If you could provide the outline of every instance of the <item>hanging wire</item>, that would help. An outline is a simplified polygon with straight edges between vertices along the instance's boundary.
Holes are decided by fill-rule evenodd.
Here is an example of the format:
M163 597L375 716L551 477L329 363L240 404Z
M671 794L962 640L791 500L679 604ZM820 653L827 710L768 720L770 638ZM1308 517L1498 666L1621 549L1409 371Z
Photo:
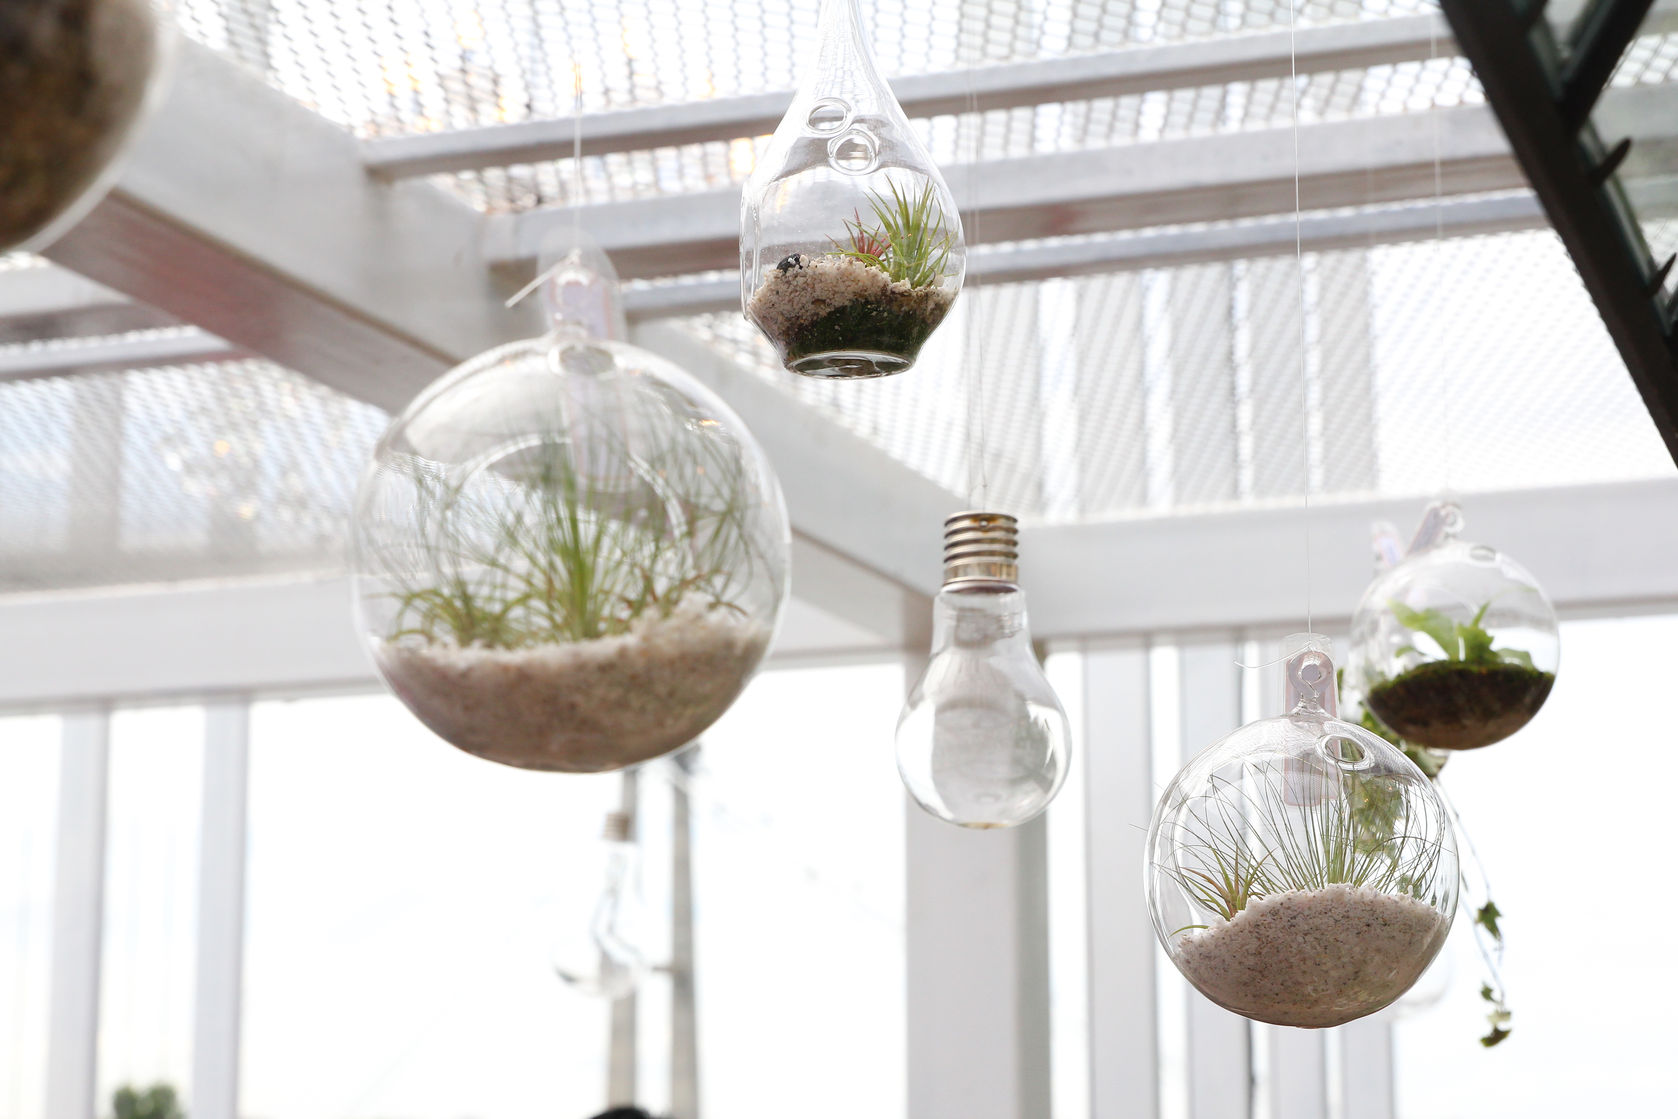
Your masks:
M1435 93L1435 103L1429 111L1430 120L1433 168L1434 237L1431 252L1434 278L1433 291L1435 310L1433 314L1435 351L1434 374L1436 378L1442 378L1448 352L1443 324L1447 308L1447 298L1442 280L1443 272L1444 218L1442 176L1442 139L1441 120L1444 109ZM1441 455L1444 494L1451 493L1454 473L1454 418L1451 394L1448 390L1440 392L1442 400L1444 448ZM1437 68L1439 19L1435 18L1429 24L1429 69Z
M572 187L569 205L572 229L571 244L574 252L582 246L581 213L584 202L583 192L585 187L582 153L583 111L583 73L581 63L574 60L571 65L573 82L572 133ZM539 288L567 262L562 259L546 270L540 270L532 280L505 301L504 306L510 308L517 305Z
M964 308L967 338L964 349L969 369L969 390L967 395L966 438L969 473L968 496L970 508L981 511L989 509L983 382L983 318L977 307L980 282L976 261L976 248L980 240L980 213L975 192L976 169L982 154L983 119L979 112L976 88L976 73L979 50L973 46L967 60L966 77L966 108L973 125L972 153L965 176L970 209L966 232L967 262Z
M585 181L583 168L582 147L583 115L583 79L581 62L574 60L572 64L573 91L572 152L573 184L571 206L573 246L581 244L580 216L584 200Z
M1289 0L1289 42L1292 103L1293 176L1295 211L1295 243L1299 301L1299 358L1302 452L1304 459L1304 517L1305 560L1304 564L1306 631L1313 632L1312 590L1312 544L1310 508L1312 491L1311 466L1306 273L1303 258L1302 204L1300 174L1300 97L1296 51L1297 0Z

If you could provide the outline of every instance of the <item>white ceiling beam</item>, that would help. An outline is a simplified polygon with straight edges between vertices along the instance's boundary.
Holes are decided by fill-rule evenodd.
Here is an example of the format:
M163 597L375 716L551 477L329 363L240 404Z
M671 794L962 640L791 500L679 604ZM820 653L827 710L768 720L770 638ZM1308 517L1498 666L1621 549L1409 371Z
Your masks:
M1291 127L1131 144L1107 149L1049 153L945 169L961 209L981 209L986 239L999 242L1232 220L1293 213L1297 162L1300 200L1307 212L1432 198L1436 128L1442 188L1447 195L1519 190L1528 186L1490 109L1475 107L1316 124L1301 128L1297 152ZM732 188L585 207L582 220L627 279L729 269L738 265L739 190ZM1603 118L1653 151L1666 151L1678 133L1678 98L1671 87L1650 86L1609 91L1603 100ZM528 268L548 232L572 219L564 209L547 208L489 219L487 255L502 266Z
M255 355L199 329L187 327L156 335L133 337L120 336L58 343L0 347L0 383L51 377L130 371L150 368L242 360Z
M48 315L56 315L85 310L104 310L128 305L131 301L121 294L66 270L44 264L0 270L0 327Z
M380 686L351 622L351 590L346 579L302 580L273 578L193 584L138 590L133 588L0 597L0 632L30 655L14 658L0 678L0 712L44 710L109 701L157 702L229 694L263 697L327 691L369 691ZM771 664L821 657L846 657L885 649L882 639L802 601L789 602L771 657Z
M155 309L138 304L122 294L60 267L42 265L0 270L0 343L62 337L102 336L181 325L175 318Z
M1435 46L1441 55L1456 53L1448 26L1438 17L1425 15L1301 29L1292 45L1286 31L1213 39L900 77L890 84L911 120L968 112L971 96L983 110L1072 102L1173 89L1207 87L1288 75L1293 45L1299 74L1333 72L1428 58ZM564 118L376 139L363 142L363 155L370 172L389 179L570 159L574 149L574 121ZM582 151L589 156L750 137L772 132L791 104L792 91L776 92L588 114L582 117Z
M970 253L967 274L990 285L1293 254L1296 248L1296 222L1289 216L1230 226L1123 235L1022 246L981 245ZM1452 199L1437 208L1430 202L1365 212L1307 216L1300 224L1297 241L1304 252L1313 252L1432 239L1441 230L1446 237L1462 237L1545 227L1548 218L1530 191L1486 198ZM740 286L736 276L635 287L626 291L626 309L632 321L727 311L739 308Z
M1030 524L1022 529L1022 574L1031 604L1034 635L1041 638L1291 626L1304 629L1306 609L1306 541L1310 540L1311 602L1316 628L1326 631L1348 620L1373 574L1370 528L1379 519L1408 527L1419 520L1426 498L1284 507L1230 510L1062 525ZM1678 479L1461 495L1469 539L1492 544L1515 557L1532 572L1557 607L1575 614L1674 608L1678 596Z
M204 48L182 42L171 93L138 139L118 186L95 210L44 255L97 282L387 409L398 406L441 372L469 355L530 332L532 306L510 313L482 257L479 215L424 183L379 184L365 174L355 138Z
M321 690L364 690L378 686L351 625L346 581L252 579L152 589L17 595L0 598L0 631L29 656L14 658L0 678L0 711L39 710L110 699L153 701L236 692L275 695ZM1295 508L1204 513L1069 525L1026 524L1022 537L1022 566L1035 636L1044 639L1303 626L1305 511ZM1463 496L1472 538L1495 544L1528 565L1566 617L1678 609L1678 568L1667 559L1678 550L1678 480L1657 480ZM1368 529L1375 518L1412 524L1425 502L1419 499L1321 505L1310 512L1316 625L1325 631L1343 626L1372 574ZM924 648L925 633L894 642L832 615L800 593L790 605L772 656L785 661ZM819 558L795 555L795 578L826 578Z
M1292 255L1297 249L1294 217L1282 216L1232 225L1105 236L1083 240L1021 245L980 245L970 253L967 277L1000 284L1180 266L1219 261ZM1431 240L1437 235L1455 238L1547 228L1549 220L1535 195L1524 190L1487 197L1444 199L1440 205L1427 201L1358 212L1306 215L1299 225L1297 247L1306 253ZM669 282L628 288L624 302L631 321L729 311L739 307L740 287L737 275L718 278ZM1637 212L1645 218L1678 215L1678 180L1632 182L1625 188Z

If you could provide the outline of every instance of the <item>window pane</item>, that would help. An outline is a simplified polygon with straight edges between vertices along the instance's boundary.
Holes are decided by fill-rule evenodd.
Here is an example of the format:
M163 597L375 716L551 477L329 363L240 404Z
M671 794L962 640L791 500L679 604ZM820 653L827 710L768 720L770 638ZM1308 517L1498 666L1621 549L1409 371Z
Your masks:
M1678 958L1663 947L1678 917L1678 896L1656 885L1664 879L1671 810L1661 771L1640 772L1641 757L1663 758L1671 739L1671 721L1658 700L1669 686L1678 617L1571 622L1563 626L1563 664L1547 706L1531 726L1506 743L1452 757L1443 777L1485 865L1509 942L1504 970L1514 1017L1512 1036L1489 1052L1475 1040L1487 1030L1478 961L1463 913L1448 947L1453 973L1447 994L1436 1007L1399 1019L1396 1042L1400 1119L1574 1119L1581 1115L1650 1115L1670 1113L1672 1080L1669 1032L1662 1024L1665 1009L1678 1000Z
M272 1119L526 1119L533 1115L589 1117L605 1104L607 1005L575 993L557 980L548 961L555 920L575 913L577 890L566 885L565 865L599 836L604 812L617 805L618 780L521 772L472 758L441 743L387 696L256 704L253 708L241 1114Z
M59 779L60 725L57 717L17 717L0 719L0 1115L14 1119L43 1119L51 946L54 852Z
M201 707L117 711L111 718L97 1100L100 1115L108 1114L113 1093L124 1084L143 1089L160 1083L173 1087L187 1109L191 1070L203 731Z
M904 690L903 668L896 663L773 671L760 677L737 706L706 736L693 791L697 994L703 1113L716 1117L797 1114L802 1119L893 1119L906 1113L904 985L904 795L896 775L891 741Z

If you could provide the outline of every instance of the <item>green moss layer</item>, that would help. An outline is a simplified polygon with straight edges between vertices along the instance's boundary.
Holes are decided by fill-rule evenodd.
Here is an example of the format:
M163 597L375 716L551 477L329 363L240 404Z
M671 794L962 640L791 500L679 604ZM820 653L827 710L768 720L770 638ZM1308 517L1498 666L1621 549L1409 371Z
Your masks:
M947 313L950 304L924 299L905 299L895 297L884 300L855 300L840 305L793 332L783 343L783 359L788 363L817 354L838 351L872 351L897 355L912 361Z
M1503 663L1480 665L1433 660L1369 689L1366 703L1379 719L1407 742L1437 749L1470 749L1501 741L1525 725L1540 709L1553 687L1554 675L1519 664Z

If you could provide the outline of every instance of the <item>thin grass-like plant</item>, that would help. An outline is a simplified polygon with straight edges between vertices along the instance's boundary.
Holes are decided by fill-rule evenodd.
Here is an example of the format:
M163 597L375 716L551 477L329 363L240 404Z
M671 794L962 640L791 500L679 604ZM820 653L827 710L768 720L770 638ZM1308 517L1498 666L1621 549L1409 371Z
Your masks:
M389 636L507 650L621 635L648 613L667 618L682 602L697 599L704 608L746 613L739 600L763 557L751 526L752 485L733 437L710 421L683 417L688 432L652 442L663 449L637 457L621 435L599 425L570 439L544 439L482 470L464 470L413 458L400 468L418 491L412 528L385 547L396 607Z
M1432 904L1438 884L1441 842L1401 830L1415 804L1391 778L1350 774L1346 780L1295 757L1281 764L1267 762L1245 768L1239 781L1215 775L1173 815L1173 865L1161 867L1199 906L1229 921L1256 899L1288 892L1313 891L1340 884L1413 897ZM1378 806L1385 820L1371 817L1371 806Z
M837 252L884 272L891 280L915 288L930 287L942 281L955 240L954 232L949 229L932 185L928 183L917 196L902 192L895 183L888 183L889 195L871 190L870 202L877 225L869 226L859 217L845 222L850 241L848 247L841 245Z

